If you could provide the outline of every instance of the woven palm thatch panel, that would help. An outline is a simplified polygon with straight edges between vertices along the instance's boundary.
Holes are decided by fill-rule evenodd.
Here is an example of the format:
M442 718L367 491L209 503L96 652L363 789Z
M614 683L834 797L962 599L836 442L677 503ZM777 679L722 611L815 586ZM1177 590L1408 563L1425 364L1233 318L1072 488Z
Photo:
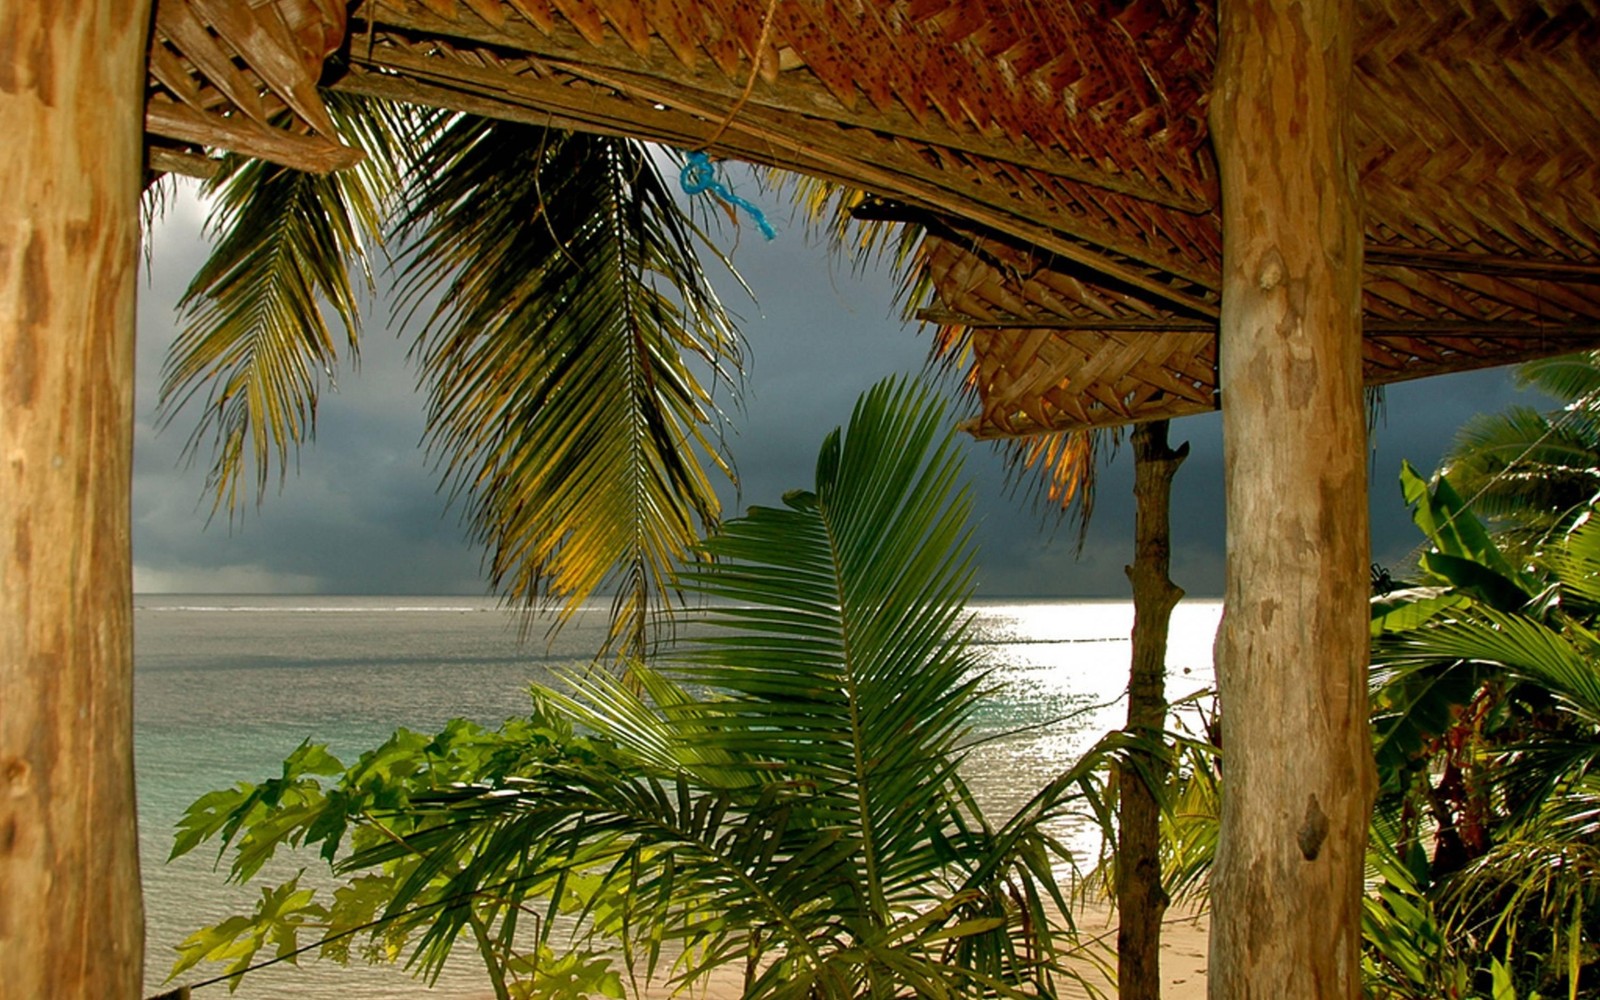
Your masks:
M1205 125L1217 42L1214 0L357 0L160 0L151 60L150 131L182 151L210 145L307 165L342 157L314 84L515 120L640 137L804 172L872 193L936 223L924 257L940 296L934 321L971 331L987 434L1165 417L1210 406L1221 269L1220 215ZM1352 144L1366 211L1364 311L1368 381L1379 382L1509 361L1591 343L1600 321L1600 10L1594 0L1357 0Z
M840 4L831 0L728 0L645 5L433 0L369 0L353 7L347 74L335 84L342 89L545 124L635 136L798 171L866 190L935 214L967 218L1109 274L1163 301L1215 314L1214 283L1194 264L1216 253L1216 226L1205 214L1215 198L1214 172L1204 151L1204 93L1216 38L1209 7L1170 0L1129 4L1108 31L1090 6L1069 4L894 2ZM1059 53L1050 63L1032 58L1045 36ZM1001 115L1006 93L1027 113Z
M1204 313L1184 314L1090 268L1051 253L992 236L961 234L947 230L926 237L921 248L921 259L944 307L963 317L963 324L1026 326L1034 322L1048 325L1062 320L1120 322L1175 320L1183 315L1205 317Z
M940 302L922 318L945 326L940 342L971 348L971 381L981 400L981 412L966 428L980 437L1006 437L1120 424L1185 415L1216 408L1217 327L1212 319L1155 307L1124 289L1051 256L997 238L947 233L925 239L922 259ZM1380 385L1443 373L1487 367L1600 346L1600 268L1592 274L1573 264L1565 272L1550 265L1478 256L1467 264L1513 273L1437 273L1416 268L1377 264L1366 271L1363 355L1365 384ZM1453 268L1467 266L1452 255L1434 263Z
M1454 0L1448 3L1408 0L1369 0L1362 4L1356 55L1356 133L1369 216L1387 226L1396 239L1420 247L1449 247L1486 253L1594 260L1600 248L1600 6L1580 0Z
M348 20L343 0L157 0L149 57L150 82L146 111L146 132L165 141L151 143L151 166L204 174L213 168L204 158L204 147L219 147L305 170L324 172L354 165L360 154L336 141L336 130L316 89L326 58L343 44Z
M1012 437L1114 426L1205 412L1217 408L1217 334L1186 332L1064 330L1032 328L979 328L966 331L973 358L970 380L981 399L981 412L964 427L980 438ZM1476 335L1462 334L1422 337L1369 330L1363 336L1364 383L1373 386L1600 347L1600 325L1577 336L1567 332Z
M965 428L981 437L1015 437L1054 431L1117 425L1215 410L1216 337L1206 333L1171 333L1074 331L1070 333L1041 329L980 329L969 331L974 359L970 380L982 400L981 414Z
M574 62L566 68L596 79L607 76L619 90L642 93L652 80L825 118L884 126L892 133L966 138L954 146L975 148L975 140L1016 147L1048 160L1074 161L1098 175L1115 174L1192 198L1211 186L1196 170L1194 153L1204 143L1206 89L1215 47L1215 15L1210 5L1177 0L1142 0L1114 5L1061 3L1052 0L564 0L369 0L356 6L356 18L375 25L426 30L439 38L473 40Z
M1358 5L1354 141L1366 210L1363 359L1367 384L1380 384L1600 345L1600 40L1600 7L1592 3L1519 0L1369 0ZM982 435L1003 435L1101 425L1193 412L1194 395L1173 386L1214 388L1214 378L1196 370L1197 350L1167 365L1166 339L1192 337L1208 318L1164 301L1116 299L1117 283L1098 281L1070 262L995 238L965 238L926 257L941 300L929 319L968 327L984 407L973 428ZM1190 277L1211 288L1220 272L1220 245L1190 239ZM1172 245L1162 207L1156 207L1146 231L1153 243Z

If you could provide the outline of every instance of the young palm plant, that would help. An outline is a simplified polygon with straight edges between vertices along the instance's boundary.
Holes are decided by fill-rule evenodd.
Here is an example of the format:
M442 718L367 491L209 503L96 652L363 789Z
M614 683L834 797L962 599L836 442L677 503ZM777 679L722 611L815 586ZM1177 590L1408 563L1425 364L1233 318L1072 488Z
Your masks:
M824 441L813 488L724 524L676 581L704 605L655 665L635 664L635 685L603 671L571 677L564 691L536 690L536 716L491 735L459 725L432 741L401 735L348 770L326 791L301 766L279 783L212 793L189 810L176 854L216 835L234 852L233 875L249 878L279 845L321 845L325 858L338 858L348 831L354 851L334 866L346 877L345 901L365 892L366 907L322 906L295 884L265 893L272 905L194 936L183 964L218 957L238 973L290 918L282 901L300 891L290 908L329 933L335 956L346 932L374 926L396 954L403 943L424 973L436 972L461 936L474 940L500 994L550 995L549 969L590 968L610 948L648 977L670 958L683 982L729 965L742 973L744 996L783 998L1053 996L1063 975L1055 936L1066 909L1053 868L1070 857L1048 831L1067 809L1107 809L1098 774L1126 738L1114 735L1000 824L984 817L959 773L969 717L984 691L984 675L966 640L972 564L960 467L941 409L919 386L886 382L862 397L847 428ZM556 956L557 926L580 942L577 953Z
M1119 914L1117 938L1117 991L1122 1000L1160 1000L1160 926L1169 901L1162 879L1160 787L1166 782L1175 744L1162 738L1170 710L1165 693L1166 650L1171 612L1184 594L1169 578L1171 537L1169 511L1172 482L1189 449L1186 443L1173 450L1168 443L1168 420L1144 422L1131 432L1136 504L1134 557L1128 568L1135 611L1128 693L1127 732L1140 735L1140 747L1120 757L1116 768L1116 822L1104 830L1107 842L1116 844L1106 871ZM793 178L796 205L827 235L835 250L851 255L858 266L888 256L900 274L899 296L908 320L925 316L920 308L936 298L925 238L931 231L952 240L962 238L932 214L892 205L826 180ZM1076 520L1079 547L1085 542L1094 505L1099 467L1120 448L1121 434L1116 430L1082 430L991 442L1002 452L1011 486L1026 493L1049 517ZM936 332L932 359L948 372L967 370L963 381L968 392L975 392L969 329L957 324L944 324Z

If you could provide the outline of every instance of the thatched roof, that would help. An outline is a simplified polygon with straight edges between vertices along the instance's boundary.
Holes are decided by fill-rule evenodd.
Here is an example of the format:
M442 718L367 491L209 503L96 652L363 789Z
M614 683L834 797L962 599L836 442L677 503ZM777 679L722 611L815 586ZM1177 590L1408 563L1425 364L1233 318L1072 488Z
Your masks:
M361 0L158 0L146 121L153 168L204 172L208 150L230 149L313 170L349 164L315 91L318 84L518 120L646 138L813 174L866 190L930 225L928 259L942 304L926 317L970 335L983 407L976 430L1005 436L1160 418L1215 408L1221 246L1217 180L1206 125L1217 39L1213 3L1153 0L1118 3L1006 0ZM1600 8L1591 0L1358 0L1353 142L1366 205L1365 364L1372 385L1600 345Z

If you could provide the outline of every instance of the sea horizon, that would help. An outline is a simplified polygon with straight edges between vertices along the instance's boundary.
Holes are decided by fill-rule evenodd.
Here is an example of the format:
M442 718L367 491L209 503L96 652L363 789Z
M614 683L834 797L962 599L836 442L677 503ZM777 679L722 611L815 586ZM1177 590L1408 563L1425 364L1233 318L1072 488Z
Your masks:
M174 825L188 803L209 790L267 778L302 740L325 743L347 764L400 726L430 733L457 716L492 726L528 710L528 685L592 663L607 621L609 602L595 599L553 635L492 596L452 594L192 594L158 592L135 595L135 735L143 870L149 926L145 996L160 992L177 944L186 933L252 906L260 890L227 885L210 870L216 855L213 845L166 865ZM1119 699L1125 688L1133 605L1127 598L1068 598L984 597L971 602L973 644L997 688L972 718L974 741L982 741L963 771L985 809L1001 813L1016 807L1106 731L1121 726ZM340 967L308 960L304 969L276 968L247 976L235 997L360 1000L421 992L421 986L395 967ZM1169 693L1174 699L1211 685L1211 639L1220 611L1220 601L1188 598L1175 610L1169 656ZM489 994L470 956L452 965L430 996L464 1000ZM282 879L305 867L314 881L317 858L274 860L271 870ZM1059 831L1085 855L1099 848L1077 827ZM180 978L192 982L217 973L203 968Z

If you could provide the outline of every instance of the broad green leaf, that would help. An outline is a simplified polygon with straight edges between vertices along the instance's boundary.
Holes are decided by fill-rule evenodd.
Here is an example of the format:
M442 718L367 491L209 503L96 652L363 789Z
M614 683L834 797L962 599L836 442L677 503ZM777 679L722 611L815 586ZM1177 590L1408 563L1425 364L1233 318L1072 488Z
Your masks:
M1431 488L1409 463L1403 463L1400 478L1403 498L1413 509L1413 519L1438 552L1453 559L1476 563L1486 570L1518 585L1531 597L1538 590L1521 587L1523 581L1519 573L1505 559L1479 520L1469 511L1448 480L1440 478Z
M1416 628L1442 612L1469 604L1467 596L1453 593L1445 586L1396 590L1374 598L1371 604L1370 635L1375 638L1387 632L1398 632Z

